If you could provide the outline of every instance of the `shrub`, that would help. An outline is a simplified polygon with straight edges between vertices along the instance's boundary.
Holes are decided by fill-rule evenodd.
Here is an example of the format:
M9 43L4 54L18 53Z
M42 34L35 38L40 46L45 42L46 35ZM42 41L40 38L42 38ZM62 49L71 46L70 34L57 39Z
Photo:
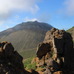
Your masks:
M35 70L36 68L36 63L32 63L34 64L28 64L26 68L26 69L30 70L31 69Z
M34 69L35 71L36 67L36 63L31 64L31 62L33 58L33 57L29 58L24 61L24 66L27 70Z

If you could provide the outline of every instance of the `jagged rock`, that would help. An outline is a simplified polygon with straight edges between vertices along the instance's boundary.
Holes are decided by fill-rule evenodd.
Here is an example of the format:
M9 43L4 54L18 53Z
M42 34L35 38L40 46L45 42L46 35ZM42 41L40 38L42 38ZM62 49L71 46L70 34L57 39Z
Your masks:
M51 46L47 43L42 43L38 45L37 53L36 54L39 59L40 59L48 53L46 52L50 52L50 50Z
M64 30L59 30L55 28L52 29L46 33L46 35L44 41L39 45L37 50L37 54L36 54L39 59L40 57L40 61L44 56L44 60L43 60L47 67L49 68L48 65L49 67L51 62L48 61L52 61L48 59L51 58L52 58L55 63L56 63L58 64L54 64L57 66L57 71L58 69L59 71L62 70L63 71L64 70L67 72L63 74L68 74L69 71L73 69L71 68L74 68L73 61L72 63L73 59L72 60L74 50L73 49L73 41L71 35ZM49 55L46 60L46 57L47 53L49 53L50 57ZM56 71L56 69L56 67L53 66L55 65L52 65L53 69L54 67L55 69L53 70ZM57 72L57 74L62 74L59 72Z
M49 59L45 61L45 62L47 66L51 71L52 72L58 71L59 70L59 66L58 63L51 58L49 58Z
M46 71L45 69L44 74L51 74L53 73L49 70L51 69L46 68Z
M12 55L14 51L14 48L11 43L6 43L3 47L3 49L6 55Z
M17 51L14 51L14 48L11 43L5 42L1 42L0 45L0 74L25 74L26 72L24 69L23 62L22 64L23 57L20 55L19 54Z

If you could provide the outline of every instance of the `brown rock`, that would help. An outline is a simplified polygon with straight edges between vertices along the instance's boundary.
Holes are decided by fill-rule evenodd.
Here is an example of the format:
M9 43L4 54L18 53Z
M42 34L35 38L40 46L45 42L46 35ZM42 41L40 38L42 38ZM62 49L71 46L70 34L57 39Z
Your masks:
M57 72L52 73L54 74L63 74L63 72L61 71L57 71Z
M38 55L36 56L40 59L48 53L46 52L48 52L52 51L50 50L51 46L47 43L42 43L40 44L39 44L36 55Z
M14 48L11 43L7 43L3 46L3 50L4 50L6 54L11 55L13 54L14 50Z
M74 50L73 46L73 42L72 38L70 34L63 30L59 30L55 28L52 29L46 33L46 35L44 41L40 44L39 44L37 52L36 56L37 54L37 57L41 60L44 56L44 61L46 64L46 66L49 66L50 62L48 62L49 58L51 58L56 62L58 67L60 68L58 69L63 71L66 70L64 71L74 70L74 68L73 70L74 66L73 61L74 63L73 55L74 51L73 48ZM47 53L49 53L49 56L47 56ZM57 74L60 74L60 72L57 72ZM51 66L54 67L54 65Z
M25 74L26 72L24 69L24 67L22 61L23 59L21 55L19 55L17 51L14 51L14 48L11 43L5 42L1 42L0 45L0 51L1 49L0 54L0 74ZM29 73L28 72L28 74L29 74Z

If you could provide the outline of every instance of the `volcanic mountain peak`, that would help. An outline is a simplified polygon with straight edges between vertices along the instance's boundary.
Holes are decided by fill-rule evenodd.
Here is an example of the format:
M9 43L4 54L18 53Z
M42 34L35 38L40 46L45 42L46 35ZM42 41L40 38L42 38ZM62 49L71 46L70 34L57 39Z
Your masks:
M33 53L32 53L39 43L43 41L44 37L46 32L52 28L52 26L46 23L38 22L39 21L36 21L32 22L24 22L17 25L12 28L10 28L1 32L0 33L0 41L8 41L12 43L15 48L18 52L24 52L25 51L30 52L32 49L32 52L30 53L35 54Z

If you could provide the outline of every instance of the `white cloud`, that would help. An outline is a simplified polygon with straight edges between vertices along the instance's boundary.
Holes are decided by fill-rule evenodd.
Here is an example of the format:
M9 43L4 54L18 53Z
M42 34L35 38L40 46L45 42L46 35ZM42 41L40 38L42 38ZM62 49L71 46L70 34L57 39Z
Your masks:
M65 7L64 10L66 14L70 15L74 15L74 0L66 0L64 3Z
M11 15L11 13L15 12L18 11L16 12L21 11L25 11L34 13L38 11L39 9L39 8L36 3L38 1L36 0L0 0L0 19L2 19L6 18Z
M38 16L39 17L33 18L25 17L24 21L26 22L29 21L37 21L42 22L46 22L50 21L51 15L50 17L49 13L43 13Z
M14 27L11 25L9 25L15 23L11 21L6 21L8 20L4 21L6 20L1 20L0 23L0 31L2 31L11 27Z
M7 24L5 27L6 29L10 28Z
M0 21L0 25L1 27L4 23L4 21Z
M36 18L30 18L26 17L24 20L25 22L30 21L34 21L32 22L36 21L40 21Z

